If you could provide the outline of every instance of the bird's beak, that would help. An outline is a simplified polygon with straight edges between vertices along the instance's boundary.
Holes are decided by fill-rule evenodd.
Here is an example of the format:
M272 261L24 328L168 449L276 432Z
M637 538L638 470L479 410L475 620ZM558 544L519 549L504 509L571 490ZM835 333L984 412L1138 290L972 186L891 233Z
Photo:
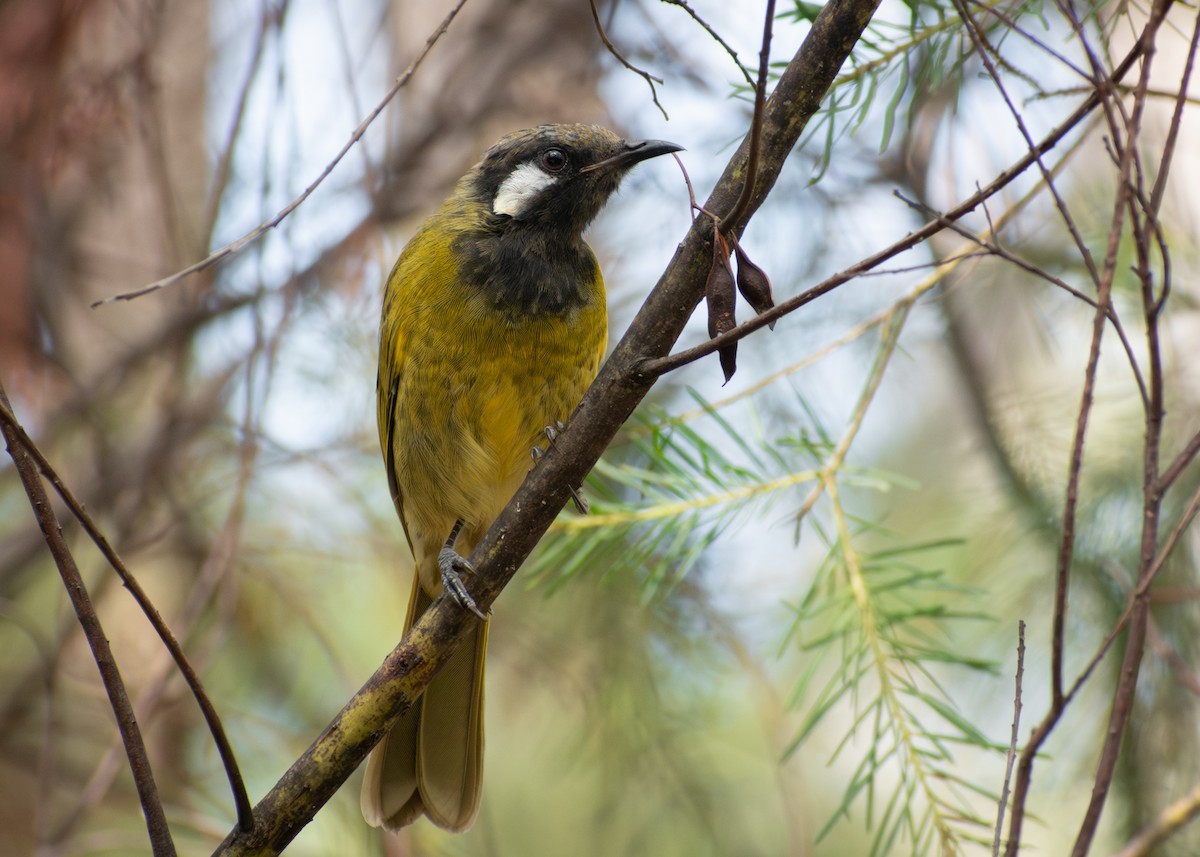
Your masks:
M583 173L598 171L606 172L625 170L645 160L662 155L684 150L682 146L671 142L659 140L645 140L641 141L627 141L623 143L623 150L613 156L598 162L582 167L578 172Z

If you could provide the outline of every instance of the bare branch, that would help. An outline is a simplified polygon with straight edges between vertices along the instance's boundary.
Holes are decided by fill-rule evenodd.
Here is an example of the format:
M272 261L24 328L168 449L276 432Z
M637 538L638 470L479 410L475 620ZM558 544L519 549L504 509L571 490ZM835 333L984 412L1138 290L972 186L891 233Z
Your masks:
M610 54L618 60L625 68L643 78L650 88L653 102L662 114L664 119L669 121L669 117L665 109L658 99L656 84L663 85L663 79L635 66L626 59L608 37L601 22L595 0L588 0L596 30L603 44Z
M0 388L0 422L22 445L28 455L46 477L129 591L173 659L199 706L216 745L231 786L239 825L247 829L252 820L250 801L233 751L216 710L203 687L202 682L187 658L179 642L149 597L83 506L64 483L41 451L24 431L11 412Z
M343 147L304 191L270 219L236 240L212 253L204 259L178 272L140 288L95 301L91 304L92 308L121 301L128 301L177 284L188 277L234 256L282 222L318 188L362 137L370 126L396 95L409 81L416 70L465 4L467 0L459 0L430 36L419 54L391 86L379 102L354 131Z
M849 281L858 277L943 230L945 221L956 221L970 213L1021 175L1044 154L1052 149L1086 117L1099 103L1099 97L1094 91L1070 116L1051 131L1032 150L1003 171L990 183L938 218L929 222L888 247L799 294L745 321L729 331L691 348L660 358L648 360L639 367L645 376L656 377L695 361L772 323ZM1137 59L1139 47L1135 48L1113 72L1113 80L1120 80Z
M998 243L994 228L989 230L993 237L984 239L955 221L949 220L938 212L921 203L909 199L899 192L894 192L895 196L925 215L934 217L948 229L973 242L989 254L1005 261L1051 284L1096 310L1103 311L1111 324L1124 350L1144 405L1149 403L1149 395L1128 336L1120 319L1112 305L1103 306L1094 299L1077 290L1060 277L1054 276L1043 268L1027 260Z
M173 857L176 853L140 730L116 661L104 631L38 474L35 461L22 437L5 419L0 428L48 547L63 579L64 586L93 655L117 722L146 821L154 857ZM0 383L0 406L11 415L10 403Z
M1014 698L1014 712L1009 746L1007 751L1004 778L998 808L993 840L992 851L993 857L998 857L1000 851L1004 817L1010 790L1010 784L1019 742L1019 727L1022 704L1022 688L1025 648L1025 623L1022 619L1018 624L1018 640Z
M1198 13L1189 45L1184 69L1175 98L1175 105L1159 164L1159 168L1150 197L1148 210L1156 216L1159 212L1176 146L1182 121L1184 107L1189 103L1188 92L1200 38L1200 15Z
M1137 833L1114 857L1149 857L1155 847L1181 828L1195 819L1200 815L1200 784L1192 788L1188 793L1165 808L1152 823Z
M963 20L976 51L1006 105L1030 151L1036 152L1037 148L1021 114L1012 101L992 58L992 49L967 8L964 0L953 0L955 6ZM1035 162L1040 170L1062 219L1072 238L1078 251L1094 282L1099 286L1099 273L1089 248L1082 236L1065 202L1052 180L1048 169L1038 153Z

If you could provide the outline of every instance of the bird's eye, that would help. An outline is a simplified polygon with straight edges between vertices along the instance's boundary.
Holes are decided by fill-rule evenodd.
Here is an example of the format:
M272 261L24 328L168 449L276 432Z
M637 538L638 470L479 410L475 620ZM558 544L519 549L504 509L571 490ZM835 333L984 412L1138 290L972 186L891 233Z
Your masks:
M543 152L541 156L541 165L546 171L554 173L558 172L565 168L568 160L566 154L561 150L554 147Z

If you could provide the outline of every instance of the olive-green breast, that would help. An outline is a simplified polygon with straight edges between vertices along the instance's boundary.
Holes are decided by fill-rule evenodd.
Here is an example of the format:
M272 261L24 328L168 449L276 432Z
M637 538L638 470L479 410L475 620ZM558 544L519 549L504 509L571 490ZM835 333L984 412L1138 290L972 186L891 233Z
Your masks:
M407 247L389 277L380 341L379 422L397 501L414 549L422 542L444 539L455 519L485 527L509 499L531 464L530 449L542 440L543 427L567 419L597 371L607 338L605 294L598 266L587 244L526 239L530 236L490 235L458 207L448 205L424 226Z

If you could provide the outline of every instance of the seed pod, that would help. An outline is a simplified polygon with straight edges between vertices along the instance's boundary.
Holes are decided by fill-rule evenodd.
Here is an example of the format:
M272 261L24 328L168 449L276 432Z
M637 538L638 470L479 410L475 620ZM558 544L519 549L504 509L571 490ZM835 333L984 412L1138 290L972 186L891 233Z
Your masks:
M726 383L732 378L736 371L737 347L737 343L735 342L718 349L719 361Z
M758 315L774 306L771 286L769 278L761 268L751 261L739 245L734 245L737 258L737 288ZM770 329L774 330L775 322L771 321L768 325Z
M733 274L729 261L727 247L718 234L714 243L714 251L712 264L706 283L706 296L708 312L708 331L710 337L715 337L734 328L736 324L734 311L736 294ZM719 349L719 359L726 384L736 370L736 358L737 342Z

